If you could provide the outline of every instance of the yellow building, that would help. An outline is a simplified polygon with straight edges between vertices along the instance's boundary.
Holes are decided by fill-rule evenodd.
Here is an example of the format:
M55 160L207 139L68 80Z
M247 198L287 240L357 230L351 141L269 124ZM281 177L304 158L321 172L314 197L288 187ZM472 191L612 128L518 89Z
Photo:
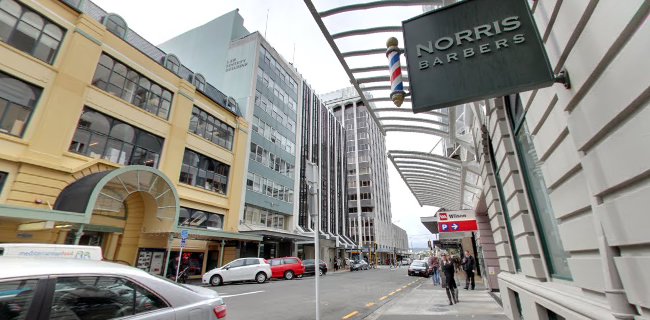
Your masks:
M238 257L240 248L247 242L259 242L262 238L238 233L247 148L248 125L237 109L220 91L208 84L202 76L185 68L173 54L166 54L131 31L119 16L108 14L89 1L62 1L0 0L0 89L0 242L70 243L100 245L107 260L121 261L161 275L168 261L178 255L181 230L189 230L189 237L182 256L190 263L194 275Z

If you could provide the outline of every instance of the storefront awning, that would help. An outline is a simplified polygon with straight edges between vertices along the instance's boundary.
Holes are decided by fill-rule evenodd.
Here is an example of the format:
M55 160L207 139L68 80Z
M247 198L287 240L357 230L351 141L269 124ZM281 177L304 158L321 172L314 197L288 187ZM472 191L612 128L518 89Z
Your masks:
M179 200L178 195L171 181L159 170L146 166L126 166L118 169L94 173L81 178L64 188L57 198L53 206L53 210L79 213L85 215L85 223L89 223L93 212L103 212L108 214L121 215L126 215L125 201L129 195L138 192L148 194L153 198L156 205L156 215L157 219L177 221L179 212Z
M221 230L215 230L196 228L178 227L176 228L175 237L180 239L182 230L188 230L189 235L190 239L213 240L217 239L232 240L262 241L262 236L248 233L244 233L240 232L238 233L228 232Z
M281 239L296 241L306 241L313 240L313 238L306 236L290 233L285 232L268 230L264 229L265 230L259 229L261 230L240 231L240 234L245 234L256 235L262 237L266 237L283 240Z

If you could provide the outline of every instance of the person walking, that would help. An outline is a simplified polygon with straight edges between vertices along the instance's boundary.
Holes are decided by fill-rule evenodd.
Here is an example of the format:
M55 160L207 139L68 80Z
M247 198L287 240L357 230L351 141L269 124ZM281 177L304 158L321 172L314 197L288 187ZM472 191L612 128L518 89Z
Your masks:
M429 259L429 263L431 275L432 275L433 281L434 286L437 285L441 284L440 271L440 262L438 256L434 255L432 255Z
M465 271L466 275L466 283L464 288L465 290L469 290L471 283L471 290L474 290L475 288L474 270L476 265L474 257L470 254L469 250L465 250L465 256L462 263L463 269Z
M445 252L442 254L441 271L443 276L442 283L442 287L444 287L450 303L448 304L452 305L459 302L458 297L458 289L454 278L455 268L454 264Z

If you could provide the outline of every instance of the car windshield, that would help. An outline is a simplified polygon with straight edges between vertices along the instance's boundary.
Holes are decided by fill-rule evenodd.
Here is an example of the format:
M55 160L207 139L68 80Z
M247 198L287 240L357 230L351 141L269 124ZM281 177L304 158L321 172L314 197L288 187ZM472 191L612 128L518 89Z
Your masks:
M426 263L422 261L416 261L411 264L412 267L425 267L426 265Z

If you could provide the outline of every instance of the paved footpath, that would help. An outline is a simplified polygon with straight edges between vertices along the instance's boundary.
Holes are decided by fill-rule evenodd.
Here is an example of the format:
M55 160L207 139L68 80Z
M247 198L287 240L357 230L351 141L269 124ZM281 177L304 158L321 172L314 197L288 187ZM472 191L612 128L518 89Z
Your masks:
M429 278L420 282L420 284L411 291L404 295L387 303L365 318L367 320L399 320L432 319L456 319L460 320L469 319L494 320L507 320L502 308L490 295L486 289L479 289L478 284L476 290L466 290L461 286L459 289L459 303L454 305L450 305L444 289L439 286L434 286Z

